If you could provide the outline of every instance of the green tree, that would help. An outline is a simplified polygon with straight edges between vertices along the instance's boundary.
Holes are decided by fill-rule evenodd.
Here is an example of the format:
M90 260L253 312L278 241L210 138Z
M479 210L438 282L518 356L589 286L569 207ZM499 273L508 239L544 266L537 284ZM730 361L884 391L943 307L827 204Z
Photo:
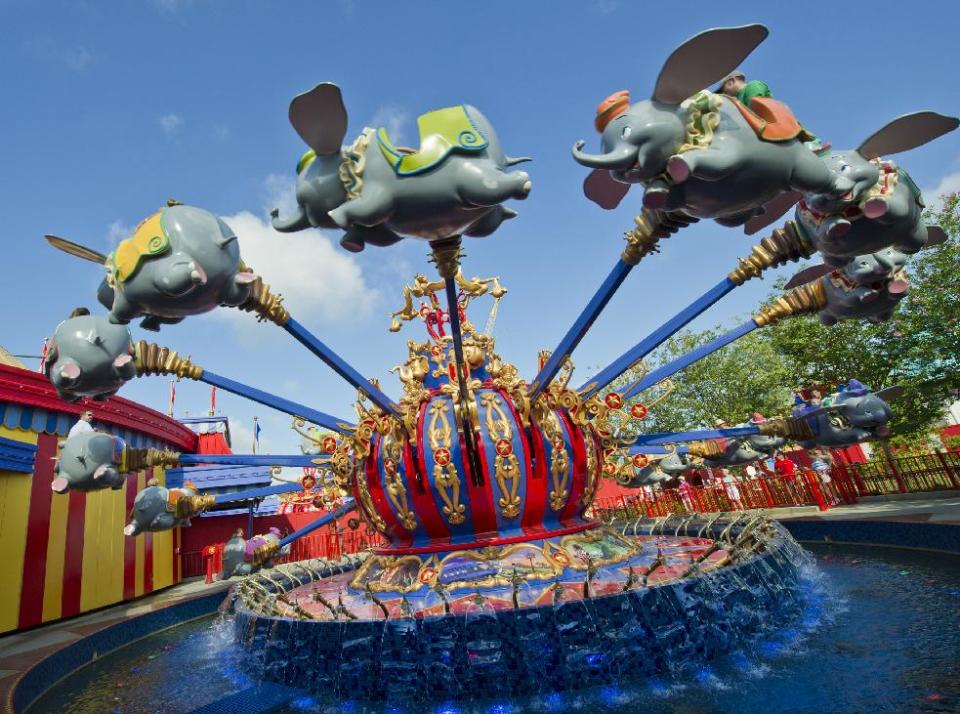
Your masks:
M752 333L673 376L675 388L670 397L653 408L646 426L652 431L688 429L712 425L717 417L731 423L743 421L755 410L770 416L788 413L792 389L823 383L835 384L855 378L876 389L899 384L906 388L905 395L891 405L895 414L891 426L898 441L921 440L942 418L945 405L960 392L960 290L956 289L960 268L960 194L945 195L941 208L926 215L927 223L939 223L951 238L942 245L915 254L906 265L912 288L892 318L880 324L848 320L826 328L815 317L795 318ZM647 362L653 367L664 364L723 333L729 327L720 326L701 332L682 331L666 342ZM636 369L617 384L630 383L641 375Z

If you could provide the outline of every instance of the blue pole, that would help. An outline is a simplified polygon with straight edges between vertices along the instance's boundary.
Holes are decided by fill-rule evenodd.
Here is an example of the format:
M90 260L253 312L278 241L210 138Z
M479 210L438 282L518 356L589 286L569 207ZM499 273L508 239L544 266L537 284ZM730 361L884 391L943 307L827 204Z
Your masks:
M663 446L653 445L645 445L641 446L633 445L626 450L630 455L639 454L647 454L656 455L674 453L689 453L689 448L685 446L679 446L669 449Z
M685 441L751 436L760 433L758 427L751 425L747 426L716 429L692 430L688 431L642 434L634 441L634 445L646 445L661 444Z
M467 387L467 371L464 358L462 335L462 329L460 321L455 278L445 278L445 292L447 301L451 331L453 338L458 382L461 404L465 405L469 404L471 400ZM469 408L462 411L462 431L471 473L471 480L475 486L482 486L484 482L482 466L478 454L472 421Z
M587 399L606 387L634 364L642 359L687 324L734 289L737 285L728 278L724 279L706 292L602 370L579 389L582 398Z
M283 398L216 374L204 369L200 376L199 380L294 416L299 416L315 424L340 433L348 433L352 424L325 413Z
M695 349L675 360L647 374L643 379L626 389L623 393L624 399L629 399L680 370L720 349L751 332L759 326L754 321L750 320L715 339Z
M252 537L253 533L254 504L255 503L251 502L248 507L248 519L246 537L248 539Z
M283 547L321 527L352 511L356 506L353 498L347 498L341 506L334 510L323 515L316 520L281 539L279 543L279 547Z
M351 385L367 394L373 403L398 419L403 420L395 404L380 390L371 383L302 325L291 317L284 325L284 329L308 349L322 360Z
M540 395L556 375L564 361L574 350L625 279L633 266L620 259L595 293L577 319L564 336L530 386L530 397L532 402Z
M314 465L314 461L319 456L298 454L284 455L250 454L181 454L179 461L181 465L212 464L245 465L254 466L279 466L298 467Z
M259 488L250 489L243 491L216 495L214 503L218 505L238 502L298 491L303 490L303 487L298 483L294 484L288 483L281 483Z

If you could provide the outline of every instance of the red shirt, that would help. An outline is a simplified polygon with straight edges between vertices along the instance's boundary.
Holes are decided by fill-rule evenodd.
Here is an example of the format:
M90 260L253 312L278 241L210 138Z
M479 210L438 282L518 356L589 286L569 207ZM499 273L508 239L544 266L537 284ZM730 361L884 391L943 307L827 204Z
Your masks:
M795 463L790 459L786 457L782 457L775 462L774 466L777 473L789 479L794 477L796 469Z

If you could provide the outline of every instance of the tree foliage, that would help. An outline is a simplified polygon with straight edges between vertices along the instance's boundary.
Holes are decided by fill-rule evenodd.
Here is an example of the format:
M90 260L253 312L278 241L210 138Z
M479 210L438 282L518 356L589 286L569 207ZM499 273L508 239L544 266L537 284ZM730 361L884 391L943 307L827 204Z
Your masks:
M848 320L826 328L815 317L795 318L754 332L674 375L675 389L668 399L653 408L647 422L651 431L688 429L713 425L718 417L730 423L743 422L756 410L770 416L789 413L792 390L815 384L846 382L853 377L876 389L899 384L906 388L905 395L892 405L894 414L891 426L899 441L921 440L942 418L945 405L960 393L960 240L960 193L943 197L942 207L926 216L927 223L939 223L951 238L940 246L923 251L912 257L906 266L912 288L892 318L880 324ZM664 364L725 332L730 326L720 326L700 332L682 331L666 342L648 361L651 368ZM636 369L617 384L627 384L640 376Z

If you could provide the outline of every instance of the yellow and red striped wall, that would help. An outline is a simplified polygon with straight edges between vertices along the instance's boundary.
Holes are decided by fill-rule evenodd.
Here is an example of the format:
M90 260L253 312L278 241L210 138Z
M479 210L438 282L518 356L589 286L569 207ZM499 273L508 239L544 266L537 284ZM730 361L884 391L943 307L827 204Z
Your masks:
M71 616L144 595L180 581L179 530L127 537L122 533L136 495L151 477L164 484L164 470L157 468L128 474L122 489L82 493L56 494L51 489L60 434L35 428L39 423L52 425L61 409L74 421L74 413L92 406L96 423L122 429L129 439L132 428L146 439L184 450L194 435L175 421L127 400L114 399L98 405L68 405L56 401L57 413L45 405L29 404L30 399L14 399L4 383L9 368L0 366L0 431L0 437L37 447L33 473L24 473L0 469L0 566L5 584L0 589L0 634ZM13 375L29 385L36 381L31 376ZM144 423L124 423L135 416L144 418ZM166 428L158 434L157 426Z

